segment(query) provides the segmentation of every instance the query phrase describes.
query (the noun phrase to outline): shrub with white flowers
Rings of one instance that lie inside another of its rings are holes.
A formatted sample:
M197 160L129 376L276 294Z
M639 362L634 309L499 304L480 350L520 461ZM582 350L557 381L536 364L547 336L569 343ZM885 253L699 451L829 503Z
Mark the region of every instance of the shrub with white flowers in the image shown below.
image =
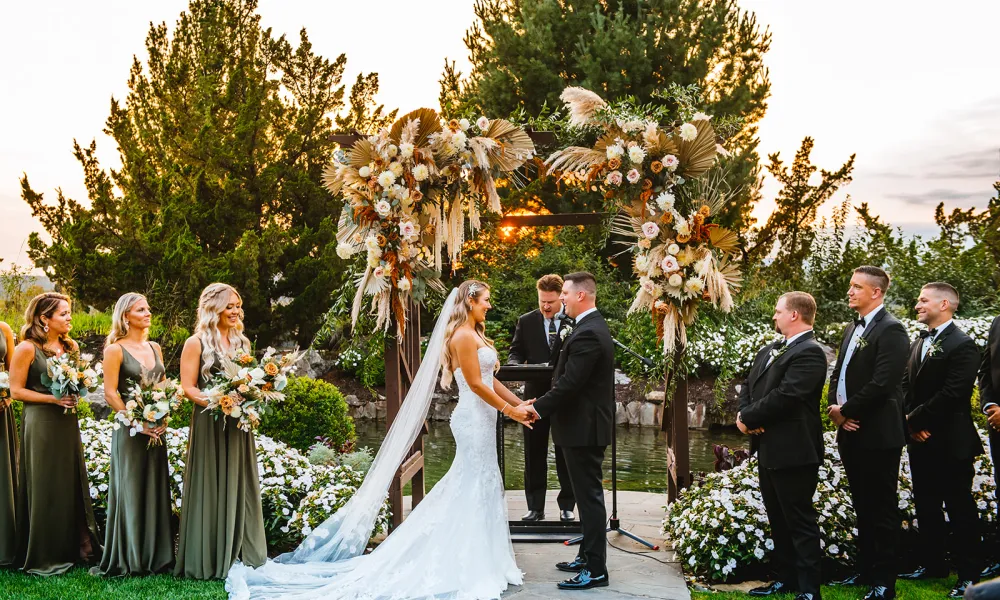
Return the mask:
M759 487L756 457L731 470L709 474L701 485L684 490L676 502L668 507L663 529L672 542L680 560L689 573L715 581L727 580L738 569L759 566L767 560L774 547ZM822 548L826 557L845 566L852 565L856 554L856 519L846 477L833 432L824 433L825 454L814 499L818 514ZM979 431L988 452L976 460L973 492L984 528L995 528L997 507L987 434ZM907 453L904 451L900 470L899 503L904 529L913 530L917 528Z
M310 515L307 522L312 526L317 525L348 500L361 484L364 474L346 465L314 465L298 450L263 435L256 435L258 468L266 533L269 547L283 549L296 545L304 536L302 514ZM92 502L101 527L106 514L111 442L114 423L92 419L85 419L80 421L85 460L89 477ZM165 436L174 513L179 515L182 502L182 486L188 442L188 428L169 428ZM388 524L389 508L387 502L383 507L375 532L383 532ZM320 510L316 508L317 497L321 497Z

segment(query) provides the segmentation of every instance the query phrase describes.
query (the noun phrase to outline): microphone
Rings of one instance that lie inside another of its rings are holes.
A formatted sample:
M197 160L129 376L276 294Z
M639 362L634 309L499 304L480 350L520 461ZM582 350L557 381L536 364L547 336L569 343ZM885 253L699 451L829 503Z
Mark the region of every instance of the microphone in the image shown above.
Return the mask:
M563 321L569 318L565 311L565 305L562 305L559 311L555 314L553 318L562 321Z

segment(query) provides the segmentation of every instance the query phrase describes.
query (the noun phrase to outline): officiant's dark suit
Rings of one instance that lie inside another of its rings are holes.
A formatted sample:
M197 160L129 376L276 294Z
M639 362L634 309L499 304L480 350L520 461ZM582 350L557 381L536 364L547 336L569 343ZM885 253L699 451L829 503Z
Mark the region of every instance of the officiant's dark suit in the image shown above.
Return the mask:
M897 566L896 555L901 522L897 494L901 450L905 442L901 382L905 370L910 340L903 325L882 306L847 326L845 331L837 361L829 383L828 404L836 407L841 372L845 375L846 402L840 405L841 416L860 422L857 432L838 428L837 438L840 455L846 472L857 517L859 556L857 562L859 574L851 580L885 590L880 597L894 597ZM845 356L852 345L855 349L845 367ZM857 330L861 330L858 343L851 344Z
M904 409L909 432L929 432L931 436L921 443L909 435L907 442L921 546L921 563L929 576L948 576L944 553L948 545L948 528L940 507L944 504L956 536L953 556L959 581L978 581L981 559L979 555L980 535L977 509L972 494L975 458L985 452L972 420L970 403L980 362L980 353L976 344L966 333L951 322L930 335L925 330L911 345L904 380Z
M554 364L562 341L559 334L566 326L566 319L561 319L557 326L554 319L546 319L540 310L536 309L519 317L510 347L508 363L513 364ZM550 418L543 418L532 424L532 428L522 427L524 435L524 489L529 512L544 513L548 471L548 451L550 428ZM557 500L560 511L573 511L575 504L573 493L562 450L559 445L555 445L555 461L560 490ZM551 380L534 380L525 382L524 399L539 398L551 389Z
M994 405L1000 406L1000 317L996 317L992 323L989 334L988 341L979 370L978 379L981 409L988 414L988 410ZM993 463L995 480L1000 481L1000 432L990 427L989 435L991 455ZM1000 565L995 565L992 571L1000 573ZM998 501L998 519L1000 519L1000 501ZM992 554L996 557L1000 552L996 548Z
M554 443L562 448L580 515L583 537L579 555L591 577L606 577L606 530L607 516L604 501L602 466L606 448L611 442L614 419L614 348L610 332L603 316L596 310L579 316L571 331L564 339L556 362L552 389L537 399L533 406L541 418L551 418L551 431Z
M820 598L822 554L817 516L813 501L818 479L818 470L823 460L822 427L820 413L827 368L826 354L810 329L786 344L784 340L766 346L758 353L748 376L740 391L739 413L741 421L750 430L764 429L762 434L751 436L751 452L757 454L760 489L774 541L773 563L783 587Z

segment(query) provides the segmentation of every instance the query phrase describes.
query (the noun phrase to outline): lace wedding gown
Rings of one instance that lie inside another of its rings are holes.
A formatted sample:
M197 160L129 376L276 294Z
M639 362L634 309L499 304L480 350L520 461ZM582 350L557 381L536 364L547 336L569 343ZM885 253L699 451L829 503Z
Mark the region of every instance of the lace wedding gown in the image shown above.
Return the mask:
M237 563L230 572L226 587L233 599L302 600L482 600L498 598L509 584L522 585L522 574L516 564L509 533L503 485L497 462L495 435L497 411L472 392L459 369L454 372L460 393L458 404L451 417L451 427L456 443L456 456L448 472L391 535L371 553L335 562L310 562L286 564L270 562L255 570ZM497 354L491 347L478 349L480 372L484 384L492 385Z

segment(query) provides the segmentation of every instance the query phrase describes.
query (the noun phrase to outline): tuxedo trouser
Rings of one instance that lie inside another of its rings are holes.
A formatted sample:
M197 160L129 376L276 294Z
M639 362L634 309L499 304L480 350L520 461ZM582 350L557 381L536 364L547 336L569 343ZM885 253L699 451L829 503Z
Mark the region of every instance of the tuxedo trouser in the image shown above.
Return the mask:
M810 593L819 598L822 577L822 550L820 546L820 533L813 498L817 486L819 464L778 469L765 469L758 464L760 489L774 543L773 563L780 581L797 588L799 593Z
M869 584L894 590L897 571L897 553L902 520L897 496L901 449L885 449L859 448L840 444L839 450L848 480L857 520L859 554L857 563L859 572Z
M942 455L934 449L922 448L911 448L909 454L920 546L921 564L930 570L945 571L945 551L948 545L949 523L954 531L953 562L960 581L978 581L981 567L980 546L981 535L977 508L972 495L972 483L974 475L974 459L958 459ZM945 522L942 505L946 507L949 522Z
M578 555L587 565L588 570L595 576L606 575L607 542L606 538L607 516L604 498L602 467L606 446L583 446L581 447L564 447L563 452L576 501L579 509L583 538Z
M542 418L532 424L532 428L522 427L524 435L524 486L528 510L544 512L548 475L548 456L550 419ZM556 444L555 449L556 470L560 487L557 502L560 510L572 511L576 505L562 449Z

